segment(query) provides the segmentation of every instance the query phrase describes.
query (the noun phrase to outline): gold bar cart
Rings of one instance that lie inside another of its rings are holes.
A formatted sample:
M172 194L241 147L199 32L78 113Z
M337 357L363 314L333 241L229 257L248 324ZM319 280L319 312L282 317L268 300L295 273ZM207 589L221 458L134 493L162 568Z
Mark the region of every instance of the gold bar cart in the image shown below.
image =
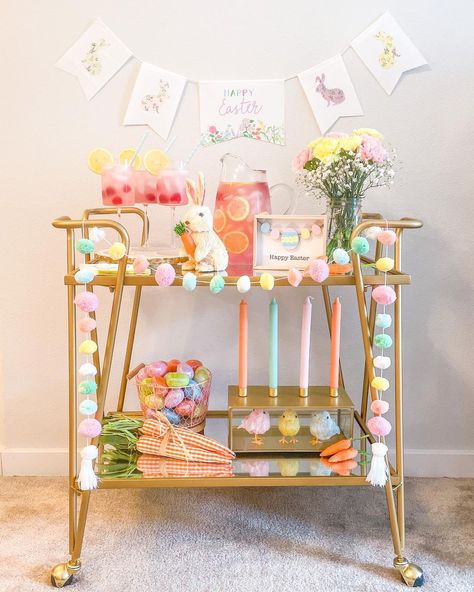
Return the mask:
M112 214L140 216L142 227L142 245L146 242L148 234L148 221L143 211L134 207L119 208L101 208L86 210L80 221L64 217L53 220L53 226L66 231L67 270L64 280L67 290L68 311L69 419L69 560L54 567L51 572L51 583L58 588L71 584L74 576L81 571L81 554L91 491L81 491L77 485L77 439L76 324L74 300L77 286L74 275L77 270L75 259L75 233L80 230L86 238L91 227L114 229L126 246L128 255L130 247L129 235L124 225L110 218ZM371 226L383 224L394 230L399 238L394 247L394 269L388 273L387 283L394 288L397 298L394 307L394 387L395 463L389 465L390 475L385 487L390 526L395 556L393 563L407 585L413 587L423 584L423 573L420 567L407 561L404 554L405 542L402 382L402 331L401 288L411 283L411 277L401 270L401 256L402 236L404 230L421 228L422 221L406 218L389 222L377 214L365 214L361 223L353 231L353 238ZM330 486L368 486L365 467L361 466L348 476L314 474L304 457L298 465L301 469L294 474L284 470L271 470L266 476L252 475L245 468L245 459L237 455L233 477L207 477L101 478L98 489L198 487ZM98 275L86 288L91 291L103 286L113 292L105 349L101 358L98 350L94 355L94 365L98 368L97 419L103 419L124 288L134 292L116 411L132 416L140 415L137 411L124 411L125 396L134 343L142 288L157 286L153 276L126 274L127 256L119 261L117 273L113 275ZM366 265L381 257L381 245L376 243L374 260L352 254L353 273L346 275L330 276L320 285L305 277L300 285L321 289L329 330L331 326L330 287L349 286L355 288L365 360L360 410L354 410L355 426L360 433L372 439L366 424L369 401L376 398L376 391L369 385L374 375L372 346L377 305L370 296L373 288L384 283L384 276ZM228 418L228 410L209 410L208 417ZM276 286L289 286L286 277L277 279ZM274 454L268 463L284 462L284 455L277 459ZM198 285L208 285L209 277L198 279ZM235 284L237 277L225 277L226 282ZM90 337L97 342L97 329ZM181 279L177 278L173 285L181 285ZM258 283L259 277L253 277L251 283ZM328 406L334 406L334 401L330 402L328 389ZM341 367L340 374L342 388L344 384Z

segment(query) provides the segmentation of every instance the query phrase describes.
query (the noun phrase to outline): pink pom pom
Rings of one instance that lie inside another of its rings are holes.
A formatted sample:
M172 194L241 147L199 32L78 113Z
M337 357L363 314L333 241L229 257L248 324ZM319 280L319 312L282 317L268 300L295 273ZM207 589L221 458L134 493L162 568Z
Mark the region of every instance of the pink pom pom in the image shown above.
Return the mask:
M291 286L296 287L300 284L303 278L301 271L295 268L291 268L288 273L288 282Z
M391 430L391 424L384 418L380 416L376 416L368 419L367 425L372 434L376 436L385 436L389 434Z
M91 418L86 418L79 423L78 429L78 433L83 436L89 438L93 438L99 435L102 429L101 424L98 420Z
M133 264L134 272L138 274L144 273L148 268L149 266L149 262L147 258L143 255L139 255L133 260Z
M86 291L77 295L74 301L76 305L81 311L86 312L92 312L98 309L99 304L99 300L96 294Z
M309 264L308 268L308 272L310 276L315 282L320 283L324 281L329 275L329 267L325 260L319 259L313 259Z
M97 324L95 320L93 318L89 317L84 317L79 320L78 324L78 328L80 331L85 333L93 331L96 328Z
M312 232L313 236L317 236L321 235L322 231L320 226L316 224L313 224L312 227Z
M371 403L371 410L374 414L379 415L381 415L385 413L389 410L389 404L387 401L381 400L376 400Z
M397 238L397 237L396 233L392 230L383 230L377 234L377 240L381 243L385 245L392 245L396 242Z
M158 285L165 287L170 286L173 282L175 278L176 274L174 268L168 263L163 263L158 266L155 275L155 279Z
M378 304L385 305L389 305L396 301L396 295L394 290L389 286L379 286L374 289L372 293L372 297Z

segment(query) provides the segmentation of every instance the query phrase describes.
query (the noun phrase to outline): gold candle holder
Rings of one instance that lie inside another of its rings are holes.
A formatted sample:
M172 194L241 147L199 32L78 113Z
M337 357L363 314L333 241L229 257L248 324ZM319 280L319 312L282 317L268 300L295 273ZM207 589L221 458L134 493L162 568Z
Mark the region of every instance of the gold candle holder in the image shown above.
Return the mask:
M246 396L247 398L247 387L239 387L238 391L239 397L245 398Z
M269 387L269 391L268 393L269 397L270 397L274 398L278 396L278 388Z
M338 389L337 387L330 387L329 389L329 393L331 397L337 398L339 396Z
M299 390L299 396L303 398L304 398L308 397L309 391L308 387L300 387Z

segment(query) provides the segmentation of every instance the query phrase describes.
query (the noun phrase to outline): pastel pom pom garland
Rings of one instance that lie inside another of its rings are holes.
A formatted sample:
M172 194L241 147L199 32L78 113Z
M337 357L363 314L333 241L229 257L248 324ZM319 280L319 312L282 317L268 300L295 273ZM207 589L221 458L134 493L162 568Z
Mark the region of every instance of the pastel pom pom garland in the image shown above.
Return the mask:
M173 284L176 276L176 273L174 268L171 264L167 263L161 263L157 268L155 274L155 279L158 285L163 287L167 287Z

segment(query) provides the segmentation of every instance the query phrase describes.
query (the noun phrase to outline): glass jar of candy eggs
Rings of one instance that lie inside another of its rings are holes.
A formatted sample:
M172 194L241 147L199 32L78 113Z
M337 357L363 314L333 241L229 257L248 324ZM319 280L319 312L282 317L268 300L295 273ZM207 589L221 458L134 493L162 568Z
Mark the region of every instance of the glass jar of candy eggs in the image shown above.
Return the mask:
M135 376L140 406L145 417L156 417L160 412L174 425L189 428L199 431L203 430L207 412L211 385L212 373L198 360L191 359L185 362L173 358L167 362L160 360L146 364L142 364L129 374L129 378Z

